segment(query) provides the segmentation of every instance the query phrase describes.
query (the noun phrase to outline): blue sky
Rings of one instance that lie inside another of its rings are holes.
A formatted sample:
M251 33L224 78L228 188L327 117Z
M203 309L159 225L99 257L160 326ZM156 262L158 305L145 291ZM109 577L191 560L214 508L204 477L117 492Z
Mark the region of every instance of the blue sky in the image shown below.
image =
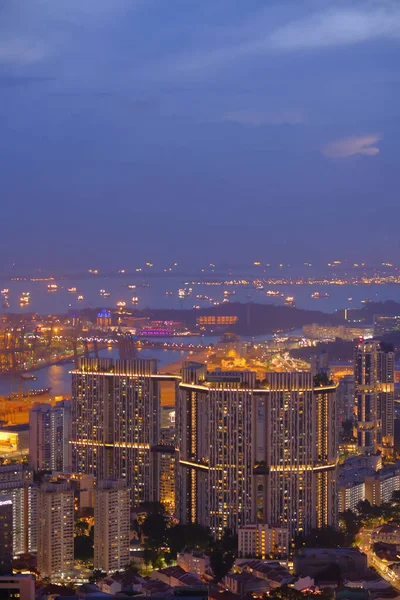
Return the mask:
M0 0L0 145L3 229L0 244L4 265L51 266L129 265L150 259L157 264L173 258L189 263L303 260L353 257L358 260L396 260L399 254L399 230L400 38L400 5L399 1L273 0Z

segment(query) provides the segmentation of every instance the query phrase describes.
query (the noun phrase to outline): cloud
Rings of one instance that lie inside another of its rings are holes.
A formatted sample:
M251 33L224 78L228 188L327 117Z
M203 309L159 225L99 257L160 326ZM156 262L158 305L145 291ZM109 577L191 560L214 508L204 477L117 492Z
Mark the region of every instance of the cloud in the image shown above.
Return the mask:
M22 66L30 65L41 61L47 56L48 52L46 45L40 41L34 39L22 38L17 37L13 39L3 40L0 44L0 64Z
M303 117L300 113L292 112L276 112L278 113L261 111L241 110L226 113L223 117L223 120L237 123L245 125L259 126L268 125L294 125L303 122Z
M389 3L373 7L366 2L364 7L356 9L331 9L326 12L316 13L283 26L271 33L267 39L267 45L276 50L291 51L313 49L335 46L352 45L370 40L387 38L396 39L400 38L400 7Z
M310 11L291 20L289 12L283 12L279 19L273 12L274 20L268 10L259 13L253 21L233 30L229 36L214 34L215 39L226 40L213 48L199 48L175 57L169 65L178 72L189 72L222 68L230 62L240 59L277 53L284 53L353 45L374 40L400 40L400 3L389 0L375 1L362 0L358 3L354 2L351 8L339 3L334 7Z
M331 142L322 147L321 151L324 156L330 158L344 158L356 155L374 156L380 152L379 148L374 145L382 139L382 136L378 135L365 135L363 136L356 136L345 138Z

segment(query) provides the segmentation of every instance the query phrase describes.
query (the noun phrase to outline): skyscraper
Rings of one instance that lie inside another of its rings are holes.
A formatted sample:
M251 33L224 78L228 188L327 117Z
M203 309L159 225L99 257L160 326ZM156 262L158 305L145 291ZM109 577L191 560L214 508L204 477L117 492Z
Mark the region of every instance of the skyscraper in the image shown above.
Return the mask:
M2 496L0 499L0 575L8 574L12 574L13 544L13 513L12 500L11 496Z
M335 386L326 381L315 389L311 373L266 373L264 381L258 381L254 372L225 372L218 370L208 374L204 365L186 362L182 372L182 380L178 385L176 413L179 460L177 471L177 512L182 522L197 522L210 527L215 536L221 536L226 527L236 532L239 526L258 522L267 523L272 527L287 527L290 541L298 533L307 533L313 527L336 524L336 499L337 427L335 393Z
M30 464L34 470L54 470L60 472L68 472L71 468L71 446L69 442L71 438L72 425L71 416L71 401L65 400L56 403L54 407L47 404L39 404L33 407L30 412L29 425L29 452Z
M173 377L157 374L157 364L155 360L139 360L81 359L78 368L72 372L72 438L73 470L77 472L92 473L98 479L124 479L131 490L131 501L135 504L159 499L159 460L157 452L152 452L152 448L158 444L160 432L160 391L159 381Z
M360 340L355 346L354 373L358 449L362 453L372 454L380 450L385 455L392 455L394 448L394 357L393 348L389 345L381 342Z
M0 465L0 501L5 497L11 497L12 501L13 523L13 556L25 553L36 552L37 546L37 520L36 516L37 506L37 489L33 482L33 471L25 465L21 464Z
M40 509L37 516L38 526L37 566L41 577L62 578L70 574L74 566L74 492L64 479L43 483L38 492L38 505Z
M129 491L123 481L109 480L99 481L95 492L94 515L95 522L94 545L94 568L110 573L125 569L129 563L130 541L130 504Z

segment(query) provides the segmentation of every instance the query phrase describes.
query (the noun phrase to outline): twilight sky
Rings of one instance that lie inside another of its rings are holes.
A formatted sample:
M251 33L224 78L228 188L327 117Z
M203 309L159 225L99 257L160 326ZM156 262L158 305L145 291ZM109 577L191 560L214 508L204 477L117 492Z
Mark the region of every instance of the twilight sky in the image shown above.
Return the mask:
M131 266L150 259L157 265L172 259L187 263L304 260L353 258L357 260L399 260L400 250L400 1L392 0L0 0L0 137L2 224L0 247L3 271L13 262L25 266Z

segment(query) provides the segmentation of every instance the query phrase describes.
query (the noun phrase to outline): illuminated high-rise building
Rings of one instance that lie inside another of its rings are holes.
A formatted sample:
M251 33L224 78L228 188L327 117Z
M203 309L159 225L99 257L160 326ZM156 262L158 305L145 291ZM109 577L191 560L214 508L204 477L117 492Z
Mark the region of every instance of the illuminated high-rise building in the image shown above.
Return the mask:
M13 544L13 519L12 496L2 496L0 499L0 575L8 574L12 574Z
M380 450L385 455L392 455L394 447L394 355L392 347L381 342L360 340L355 346L354 373L357 434L358 448L361 453L373 454Z
M97 359L80 359L78 367L72 373L72 454L73 470L78 473L93 474L97 480L108 479L124 479L131 492L131 500L134 505L144 501L159 501L159 454L152 451L159 441L160 431L160 381L168 378L174 380L172 376L157 374L157 360L125 360Z
M38 490L38 504L40 508L37 515L38 529L37 567L41 577L48 577L56 579L71 575L74 565L74 493L68 482L63 480L45 482Z
M130 504L129 491L123 481L109 480L99 481L95 491L94 514L95 523L94 546L94 568L106 572L107 574L126 569L130 560Z
M225 528L237 531L239 526L258 522L267 523L272 527L287 528L290 541L298 533L306 533L313 528L336 524L337 514L336 492L337 428L335 386L325 380L315 388L311 373L266 373L264 381L259 381L254 372L207 372L204 364L186 363L182 371L182 380L178 385L176 413L178 458L177 477L177 514L182 522L197 522L210 527L214 535L221 536Z
M37 546L37 489L33 482L33 473L31 469L25 465L19 463L0 466L0 502L5 498L11 497L12 502L13 524L13 552L14 556L26 553L36 552Z
M71 429L72 425L71 416L71 401L67 400L58 401L54 406L47 404L38 404L31 409L29 417L29 460L31 465L34 470L53 470L59 472L68 472L71 468L71 446L69 442L71 438Z

